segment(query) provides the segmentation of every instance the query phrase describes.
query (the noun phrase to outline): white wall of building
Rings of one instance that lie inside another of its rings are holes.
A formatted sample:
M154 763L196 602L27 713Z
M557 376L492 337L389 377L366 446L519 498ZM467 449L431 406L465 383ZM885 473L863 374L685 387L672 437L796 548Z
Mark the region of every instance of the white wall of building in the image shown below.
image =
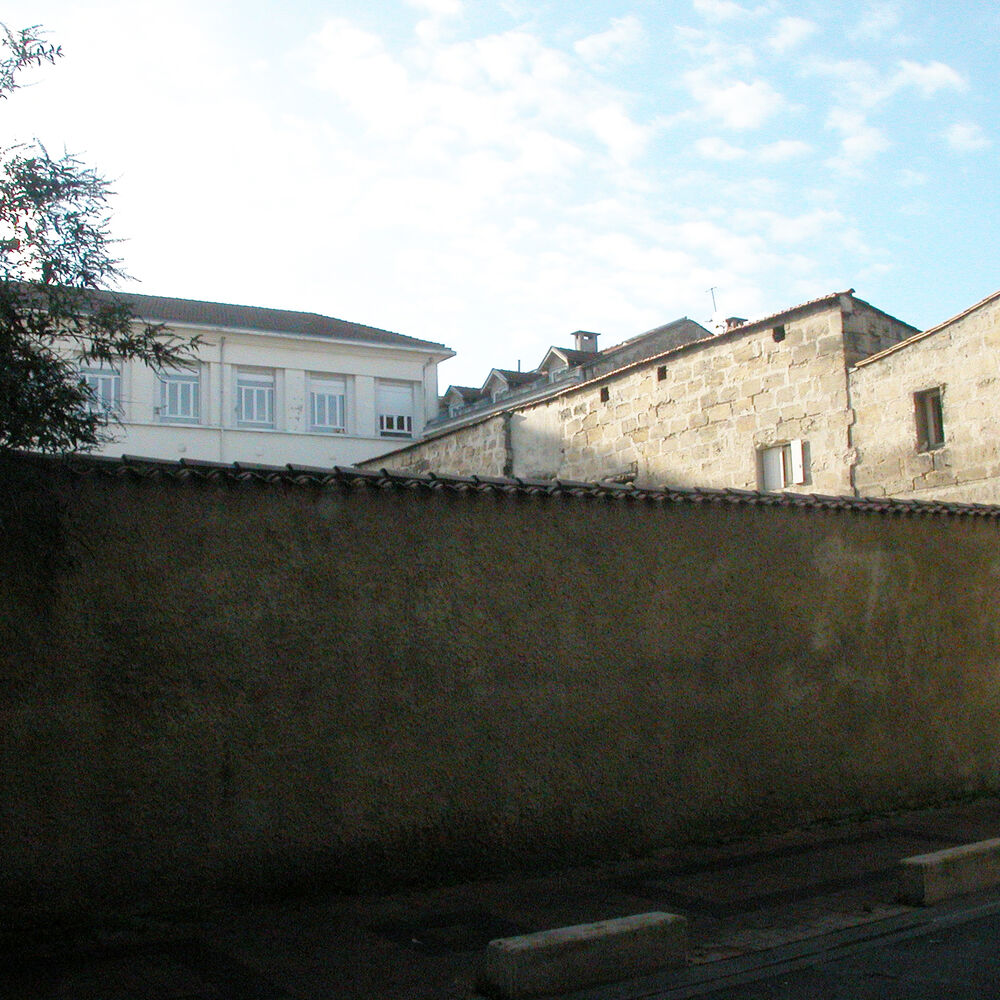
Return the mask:
M107 428L113 439L94 451L99 454L283 465L289 463L319 466L348 465L383 454L421 436L425 423L437 413L437 363L450 355L425 349L360 343L313 336L172 327L179 336L201 335L197 371L198 416L171 416L165 406L162 375L138 361L119 364L121 375L121 403L117 421ZM271 427L248 427L241 419L239 383L242 374L255 374L273 382ZM315 427L311 393L343 385L344 401L321 411L343 415L343 426L335 430ZM406 408L398 402L407 398L406 387L410 387L410 413L379 414L376 400L391 396L397 411ZM396 386L395 391L378 393L381 381Z

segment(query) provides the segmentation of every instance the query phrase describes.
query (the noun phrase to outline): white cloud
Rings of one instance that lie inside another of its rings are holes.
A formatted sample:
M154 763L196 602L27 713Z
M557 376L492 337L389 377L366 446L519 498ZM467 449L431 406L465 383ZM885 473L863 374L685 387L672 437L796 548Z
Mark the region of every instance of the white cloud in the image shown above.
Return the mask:
M773 142L762 147L757 151L757 158L764 163L780 163L806 155L813 151L813 147L807 142L800 140L789 140L785 139Z
M870 63L861 59L843 59L833 60L818 58L811 62L811 71L816 74L828 77L833 81L837 97L840 102L867 108L883 99L885 88L878 70Z
M862 114L838 108L830 112L827 121L827 127L839 132L841 136L840 153L829 161L830 165L836 169L849 173L854 172L862 165L868 162L892 145L881 130L869 124Z
M783 217L775 213L769 224L769 231L772 239L784 244L792 244L816 240L822 237L832 238L843 229L845 222L844 216L840 211L818 209L796 216Z
M618 164L625 165L642 154L645 149L650 133L649 129L634 122L620 106L611 103L595 108L587 114L586 120L594 135L603 142L612 157Z
M408 136L413 147L434 152L434 142L415 139L425 129L449 142L452 147L502 149L529 173L539 170L557 170L578 159L582 143L599 143L613 163L624 167L644 150L654 127L634 120L620 93L574 67L571 59L523 29L458 42L435 41L400 57L389 53L380 39L338 18L327 22L313 41L314 81L355 114L369 132L392 144Z
M355 26L344 18L327 20L315 38L316 55L313 62L313 79L319 85L335 94L372 129L393 132L406 128L414 119L414 105L415 97L407 71L386 49L380 38Z
M711 72L697 70L686 74L685 79L693 96L706 114L719 120L730 129L744 130L758 128L785 105L784 98L768 83L760 78L750 82L719 79Z
M951 148L958 152L975 152L991 146L991 141L986 135L978 124L971 122L956 122L945 131L945 138Z
M855 26L849 31L849 35L853 40L875 42L883 39L898 27L900 20L900 16L897 2L890 3L878 3L870 5L863 14Z
M907 87L915 88L924 98L933 96L941 90L954 90L961 91L967 89L967 81L955 70L943 63L936 61L925 64L904 60L899 63L899 68L888 83L890 94Z
M699 72L708 75L714 74L719 77L742 70L750 70L757 64L757 56L752 45L741 43L734 43L714 32L683 26L679 26L675 32L678 47L683 50L699 64Z
M721 22L744 16L748 13L746 9L732 0L693 0L694 9L707 20L714 22Z
M732 145L719 137L705 137L695 142L695 149L703 158L722 161L732 161L743 157L747 154L744 149Z
M928 181L928 177L926 173L909 168L903 168L899 174L899 183L901 187L912 188L925 185Z
M435 17L453 17L463 13L463 0L404 0L408 5L426 12Z
M945 91L964 91L969 87L966 79L950 66L939 61L924 63L902 60L892 73L884 73L871 63L863 59L831 60L818 59L811 63L811 72L830 77L836 84L838 101L843 106L858 109L874 109L909 89L922 97L928 100Z
M777 30L767 43L770 48L779 53L784 53L796 47L816 32L817 28L815 22L799 17L784 17L779 20Z
M624 17L612 19L610 28L606 31L588 36L576 42L573 49L588 63L599 66L609 61L621 61L630 57L643 43L645 36L641 22L633 14Z

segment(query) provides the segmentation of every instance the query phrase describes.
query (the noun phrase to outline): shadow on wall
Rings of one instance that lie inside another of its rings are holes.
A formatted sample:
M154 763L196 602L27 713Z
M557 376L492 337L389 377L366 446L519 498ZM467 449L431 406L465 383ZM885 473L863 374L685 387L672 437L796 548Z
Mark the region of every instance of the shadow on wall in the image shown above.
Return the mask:
M54 462L23 460L21 487L5 493L5 516L26 529L22 543L4 546L0 594L3 724L0 728L7 832L0 844L4 904L22 910L88 905L97 899L192 893L240 885L258 892L299 882L355 888L581 858L1000 787L995 721L1000 711L1000 567L995 518L940 514L904 515L845 509L611 498L610 492L552 495L366 478L79 462L76 474ZM61 533L66 548L47 562L39 552Z

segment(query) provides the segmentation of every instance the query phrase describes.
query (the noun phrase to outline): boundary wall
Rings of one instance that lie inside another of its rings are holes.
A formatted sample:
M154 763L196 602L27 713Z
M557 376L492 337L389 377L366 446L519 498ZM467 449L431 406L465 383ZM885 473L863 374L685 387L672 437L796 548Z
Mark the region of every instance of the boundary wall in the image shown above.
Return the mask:
M6 537L0 558L0 741L4 830L0 843L0 898L9 911L57 910L242 887L255 893L302 884L355 888L552 863L1000 789L1000 507L765 494L391 475L353 470L266 469L89 458L68 462L21 456L0 469L0 508Z

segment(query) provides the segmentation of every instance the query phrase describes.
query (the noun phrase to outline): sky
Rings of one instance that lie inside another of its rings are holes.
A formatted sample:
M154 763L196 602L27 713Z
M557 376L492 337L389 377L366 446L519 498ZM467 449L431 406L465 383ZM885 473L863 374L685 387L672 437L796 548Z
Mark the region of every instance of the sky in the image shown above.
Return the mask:
M114 182L113 225L134 292L318 312L443 343L458 353L440 368L441 384L481 385L492 367L533 369L550 345L571 346L575 329L597 331L603 348L685 315L706 324L714 315L755 317L845 288L920 329L934 325L1000 288L996 227L1000 208L1000 6L986 0L782 3L777 0L327 0L159 0L155 3L6 0L2 20L12 28L40 23L65 54L0 106L5 144L38 138L52 151L70 150Z

